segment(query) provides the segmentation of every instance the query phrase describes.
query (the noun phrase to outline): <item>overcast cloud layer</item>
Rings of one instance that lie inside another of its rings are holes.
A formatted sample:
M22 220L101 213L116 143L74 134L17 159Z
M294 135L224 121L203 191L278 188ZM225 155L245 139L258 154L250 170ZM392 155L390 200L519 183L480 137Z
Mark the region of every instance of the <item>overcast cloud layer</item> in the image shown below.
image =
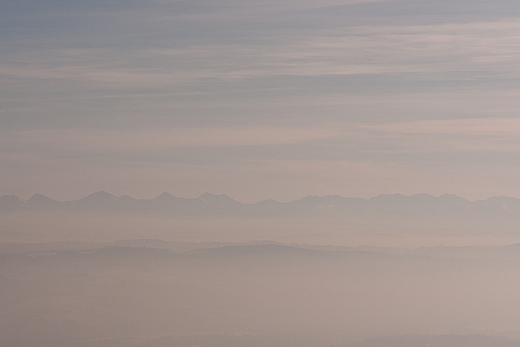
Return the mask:
M166 191L178 196L195 197L205 191L228 194L241 201L250 202L271 198L285 202L308 194L370 197L382 193L453 193L473 200L501 194L520 197L520 97L520 3L511 0L389 1L240 1L100 1L23 0L2 2L0 13L0 194L14 194L27 198L38 192L60 200L75 199L101 189L148 199Z

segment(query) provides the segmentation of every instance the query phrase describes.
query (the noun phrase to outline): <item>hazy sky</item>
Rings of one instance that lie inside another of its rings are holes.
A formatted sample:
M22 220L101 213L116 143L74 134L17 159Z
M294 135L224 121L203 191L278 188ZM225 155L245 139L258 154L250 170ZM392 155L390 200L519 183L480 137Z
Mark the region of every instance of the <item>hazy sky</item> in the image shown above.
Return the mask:
M195 197L206 191L227 194L245 203L271 198L286 202L309 194L369 197L382 193L454 193L473 200L496 195L520 196L520 3L516 0L405 0L401 1L325 0L198 0L180 1L158 0L5 0L0 2L0 194L15 194L27 199L36 192L61 200L76 199L98 190L150 199L166 190L176 196Z

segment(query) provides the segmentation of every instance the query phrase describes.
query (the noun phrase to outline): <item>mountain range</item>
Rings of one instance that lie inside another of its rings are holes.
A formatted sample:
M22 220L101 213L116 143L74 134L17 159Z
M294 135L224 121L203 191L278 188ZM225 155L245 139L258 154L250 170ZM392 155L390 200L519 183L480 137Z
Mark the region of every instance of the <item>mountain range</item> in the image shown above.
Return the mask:
M437 197L423 193L407 196L400 194L383 194L369 199L349 197L343 197L338 195L316 196L307 196L301 199L285 203L270 200L266 200L251 204L241 203L224 194L220 195L205 193L196 198L178 198L166 192L152 199L136 199L127 195L117 196L100 191L78 200L61 202L36 193L27 201L13 195L0 196L0 211L77 211L107 213L151 213L178 216L192 216L266 217L273 216L332 216L356 214L395 214L418 215L465 216L471 217L478 216L503 218L520 217L520 199L506 196L492 197L485 200L470 201L452 194L445 194Z

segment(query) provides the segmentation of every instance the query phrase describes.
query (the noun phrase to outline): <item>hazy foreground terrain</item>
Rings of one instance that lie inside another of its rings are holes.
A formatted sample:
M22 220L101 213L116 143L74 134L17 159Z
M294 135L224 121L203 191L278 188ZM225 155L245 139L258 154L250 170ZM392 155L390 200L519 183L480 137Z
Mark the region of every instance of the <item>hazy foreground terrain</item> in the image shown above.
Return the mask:
M164 194L154 199L140 200L100 192L76 201L60 202L37 195L26 201L10 196L0 197L0 342L1 346L196 347L334 346L355 347L498 347L520 346L520 200L504 197L472 202L452 195L384 195L371 199L342 198L338 196L310 197L287 203L266 201L255 204L243 204L223 195L204 194L196 199L183 199Z
M204 244L167 242L154 239L105 243L67 242L30 244L0 244L1 343L6 346L158 346L299 346L400 347L437 346L441 347L518 346L520 335L520 245L493 247L427 247L412 249L286 245L269 243L239 244Z

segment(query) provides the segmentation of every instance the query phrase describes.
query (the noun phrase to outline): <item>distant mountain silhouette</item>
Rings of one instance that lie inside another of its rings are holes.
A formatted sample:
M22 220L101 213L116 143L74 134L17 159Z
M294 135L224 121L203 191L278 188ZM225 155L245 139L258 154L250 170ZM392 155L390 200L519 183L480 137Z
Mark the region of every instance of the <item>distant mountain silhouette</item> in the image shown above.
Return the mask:
M500 337L481 335L428 335L424 336L418 335L413 335L411 336L395 336L375 338L349 345L348 347L417 347L421 346L430 347L509 347L518 346L519 340L511 340L505 337Z
M305 336L292 337L280 335L267 336L259 335L216 335L197 335L174 337L165 337L147 342L142 345L144 347L159 347L174 346L183 347L196 346L219 347L223 346L232 347L244 346L244 345L257 347L262 346L272 346L276 345L291 346L310 346L323 345L324 343L320 341L313 341L309 336ZM518 346L519 340L510 340L506 338L481 335L473 335L469 336L461 335L421 336L413 335L415 336L398 336L372 339L357 343L341 345L347 347L509 347Z
M99 191L79 200L62 202L37 194L25 201L14 195L5 195L0 197L0 211L84 211L104 213L152 213L179 216L208 216L255 217L270 216L347 216L353 214L390 214L413 215L471 216L520 218L520 199L505 196L489 198L485 200L471 201L452 194L445 194L438 197L422 193L409 196L399 194L384 194L368 199L348 197L342 197L338 195L318 196L307 196L301 199L285 203L267 200L251 204L243 204L224 194L220 195L205 193L196 198L178 198L166 192L152 199L136 199L126 195L118 197L103 191Z
M26 202L29 207L33 209L40 210L58 210L62 208L63 207L63 203L59 201L55 200L52 199L40 194L35 194Z
M0 211L16 211L25 209L27 206L27 202L26 202L22 200L18 197L13 195L5 195L0 197Z

